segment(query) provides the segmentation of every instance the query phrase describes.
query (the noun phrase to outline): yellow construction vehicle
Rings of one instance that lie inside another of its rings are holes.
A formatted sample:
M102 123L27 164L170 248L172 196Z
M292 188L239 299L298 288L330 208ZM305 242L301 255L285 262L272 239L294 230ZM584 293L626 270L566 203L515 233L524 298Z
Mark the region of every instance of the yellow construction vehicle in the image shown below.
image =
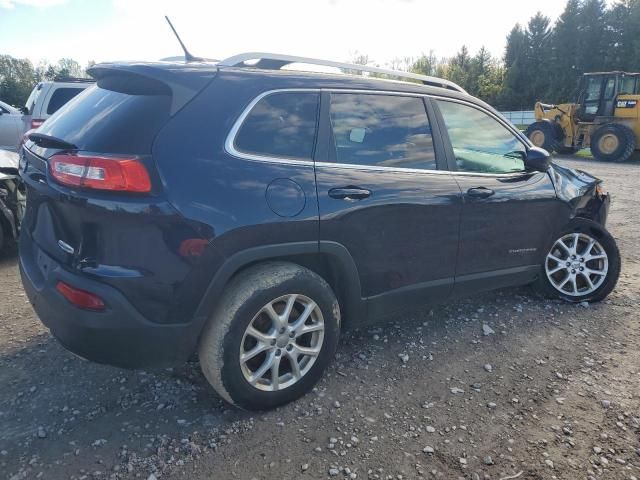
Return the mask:
M539 102L535 104L535 115L536 121L527 128L526 135L536 146L563 154L573 153L582 148L590 148L595 158L604 161L626 161L631 157L636 149L640 149L640 73L607 72L605 73L585 73L581 80L577 103L550 105Z

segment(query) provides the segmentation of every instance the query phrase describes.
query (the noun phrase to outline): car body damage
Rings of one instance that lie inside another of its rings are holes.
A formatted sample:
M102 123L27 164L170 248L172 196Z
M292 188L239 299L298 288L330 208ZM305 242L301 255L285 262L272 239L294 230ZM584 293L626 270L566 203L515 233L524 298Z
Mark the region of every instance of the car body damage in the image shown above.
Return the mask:
M4 150L0 150L0 230L0 250L9 242L17 239L20 228L20 222L23 216L26 202L25 188L19 176L19 157L16 153Z
M586 172L569 168L555 164L552 167L549 171L557 193L558 197L569 204L572 209L572 217L578 217L591 219L603 225L606 223L606 219L610 198L609 194L605 192L602 186L602 180Z

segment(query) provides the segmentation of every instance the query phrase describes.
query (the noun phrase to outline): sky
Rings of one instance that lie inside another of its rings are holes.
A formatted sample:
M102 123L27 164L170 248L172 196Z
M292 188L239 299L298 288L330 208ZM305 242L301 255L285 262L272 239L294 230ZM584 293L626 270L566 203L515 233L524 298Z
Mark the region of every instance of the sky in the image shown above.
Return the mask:
M192 54L210 58L224 58L241 52L254 51L281 53L349 62L358 53L365 54L381 67L396 57L415 57L433 50L438 57L450 57L465 43L473 54L483 45L496 57L502 57L507 33L518 22L524 25L538 9L554 21L564 10L565 0L237 0L0 0L0 53L28 59L35 63L44 60L54 62L63 57L74 58L84 65L87 61L154 60L183 53L163 17L168 15Z

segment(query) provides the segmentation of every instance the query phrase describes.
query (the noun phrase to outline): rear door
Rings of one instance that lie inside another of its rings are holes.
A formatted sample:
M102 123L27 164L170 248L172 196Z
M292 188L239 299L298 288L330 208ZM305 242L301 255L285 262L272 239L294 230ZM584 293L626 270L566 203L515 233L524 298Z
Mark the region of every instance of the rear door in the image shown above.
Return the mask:
M396 309L447 296L452 288L458 239L458 225L461 207L460 190L451 175L443 170L442 145L427 112L427 105L422 97L389 93L331 91L322 94L322 122L320 138L327 139L326 144L319 144L316 156L316 173L320 219L320 241L336 242L346 247L355 261L359 273L363 297L368 298L369 316L379 316Z
M515 131L491 112L477 105L449 99L439 99L434 102L442 125L452 172L461 189L464 201L460 226L460 244L456 272L456 292L465 293L528 281L536 275L551 232L556 231L562 205L556 196L555 189L548 173L525 171L524 162L528 147Z

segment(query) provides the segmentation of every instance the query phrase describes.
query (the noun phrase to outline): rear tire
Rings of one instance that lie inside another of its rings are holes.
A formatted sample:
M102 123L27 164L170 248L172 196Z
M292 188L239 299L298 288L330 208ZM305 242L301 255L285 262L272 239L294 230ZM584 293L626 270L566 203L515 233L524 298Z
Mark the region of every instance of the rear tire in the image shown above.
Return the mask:
M628 160L633 154L636 147L636 141L634 132L629 128L624 125L618 124L607 124L598 128L591 137L591 150L594 156L597 160L611 162L623 162Z
M206 378L220 396L229 403L246 410L268 410L293 401L308 392L320 379L333 358L337 346L340 329L340 311L337 299L329 285L315 273L295 264L283 262L269 262L247 268L233 278L225 290L200 339L198 350L201 367Z
M558 150L561 145L561 142L564 136L563 132L560 126L549 121L537 121L527 127L525 134L534 145L544 149L551 153Z
M606 229L597 223L586 219L576 219L554 239L545 256L540 276L534 285L537 291L547 297L556 297L575 303L586 301L597 302L607 297L616 286L621 268L620 254L616 242Z

